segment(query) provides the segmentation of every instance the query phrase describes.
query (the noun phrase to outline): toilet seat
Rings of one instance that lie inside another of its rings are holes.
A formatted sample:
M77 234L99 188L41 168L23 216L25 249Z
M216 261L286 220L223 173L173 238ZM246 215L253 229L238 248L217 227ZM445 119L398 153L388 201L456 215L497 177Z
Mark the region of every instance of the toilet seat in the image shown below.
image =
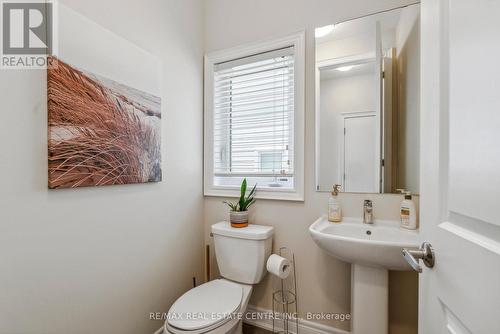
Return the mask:
M168 332L178 334L198 334L205 333L226 324L231 325L239 320L238 313L240 309L244 292L242 286L236 283L223 279L219 279L208 282L190 290L183 295L173 304L168 313L167 319L165 326Z

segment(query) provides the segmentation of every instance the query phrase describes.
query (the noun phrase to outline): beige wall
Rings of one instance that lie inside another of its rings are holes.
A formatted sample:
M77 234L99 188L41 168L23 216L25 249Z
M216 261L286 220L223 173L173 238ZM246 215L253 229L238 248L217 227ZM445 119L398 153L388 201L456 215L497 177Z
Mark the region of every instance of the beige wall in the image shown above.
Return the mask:
M205 8L205 40L207 52L226 48L269 38L282 36L301 30L306 30L306 102L305 183L306 189L304 202L292 202L259 200L253 209L253 222L275 226L274 249L286 245L296 253L298 268L299 307L302 312L348 313L350 309L350 269L349 265L326 255L316 246L309 236L307 228L315 219L326 212L328 194L314 192L314 183L314 28L409 3L413 1L393 0L376 0L372 1L358 0L319 0L313 1L291 0L207 0ZM397 219L401 197L393 195L372 195L344 194L340 196L346 216L361 216L362 201L369 198L374 201L375 215L379 218L388 218ZM220 220L227 219L227 209L221 202L222 198L205 198L205 239L208 244L213 244L209 234L210 225ZM270 281L268 276L255 290L250 303L256 306L271 308ZM343 329L349 329L349 323L326 322ZM416 312L416 305L411 305L415 308L407 312ZM408 325L415 328L416 322ZM213 277L218 274L214 268ZM212 267L216 264L212 258Z
M396 271L391 271L389 274L389 320L389 334L418 334L418 329L418 277L418 273L408 271L404 272Z
M42 71L0 71L0 259L0 333L46 333L57 334L118 333L123 334L152 333L163 324L149 320L149 312L166 311L174 300L192 286L192 275L203 280L202 171L202 105L203 13L201 0L151 0L147 1L99 0L65 0L61 2L159 57L163 65L161 76L163 83L162 95L163 117L162 128L163 182L153 184L47 191L47 143L46 74Z
M396 188L405 188L410 190L415 193L419 193L419 179L420 151L414 149L420 146L420 5L414 5L406 8L402 11L400 21L397 28L396 33L397 66L398 78L397 84L398 100L397 120L398 124L398 164L397 183Z

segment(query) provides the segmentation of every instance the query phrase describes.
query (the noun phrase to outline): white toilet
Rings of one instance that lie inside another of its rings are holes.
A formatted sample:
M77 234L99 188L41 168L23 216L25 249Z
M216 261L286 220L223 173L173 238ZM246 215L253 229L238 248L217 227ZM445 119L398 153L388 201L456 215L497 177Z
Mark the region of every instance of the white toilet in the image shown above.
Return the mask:
M271 254L272 246L273 227L252 224L245 228L232 228L228 222L221 222L211 226L214 238L215 252L218 265L222 278L208 282L190 290L177 299L170 309L164 327L164 333L181 334L196 334L207 333L214 334L241 333L242 323L241 319L245 313L252 290L252 285L260 282L266 273L266 261Z

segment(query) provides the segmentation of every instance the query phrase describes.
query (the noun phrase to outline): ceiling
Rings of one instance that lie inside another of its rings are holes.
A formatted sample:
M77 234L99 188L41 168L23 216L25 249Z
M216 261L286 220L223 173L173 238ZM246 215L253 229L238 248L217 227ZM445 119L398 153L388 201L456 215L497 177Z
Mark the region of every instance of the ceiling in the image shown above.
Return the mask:
M320 80L327 80L336 79L354 76L358 75L375 74L375 61L355 65L348 71L343 72L338 70L335 68L324 69L320 71ZM343 66L345 65L340 65L336 68Z
M355 36L374 34L375 30L374 29L376 22L380 22L382 32L390 30L394 30L397 26L403 8L398 8L393 10L372 15L367 16L360 18L351 20L336 24L332 32L325 36L316 39L317 44L322 43L349 38Z

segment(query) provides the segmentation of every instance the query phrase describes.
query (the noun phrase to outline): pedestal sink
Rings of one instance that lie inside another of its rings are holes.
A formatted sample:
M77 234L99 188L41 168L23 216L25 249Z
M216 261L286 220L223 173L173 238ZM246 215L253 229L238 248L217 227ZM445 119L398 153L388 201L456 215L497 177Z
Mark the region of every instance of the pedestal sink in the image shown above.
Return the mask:
M402 256L402 248L419 249L419 236L418 231L411 231L400 228L398 221L389 221L377 220L371 225L362 223L361 219L353 218L344 218L341 223L330 223L325 217L321 217L310 226L309 231L313 239L320 248L330 255L352 264L351 283L351 297L352 333L357 334L388 334L388 270L412 270Z

